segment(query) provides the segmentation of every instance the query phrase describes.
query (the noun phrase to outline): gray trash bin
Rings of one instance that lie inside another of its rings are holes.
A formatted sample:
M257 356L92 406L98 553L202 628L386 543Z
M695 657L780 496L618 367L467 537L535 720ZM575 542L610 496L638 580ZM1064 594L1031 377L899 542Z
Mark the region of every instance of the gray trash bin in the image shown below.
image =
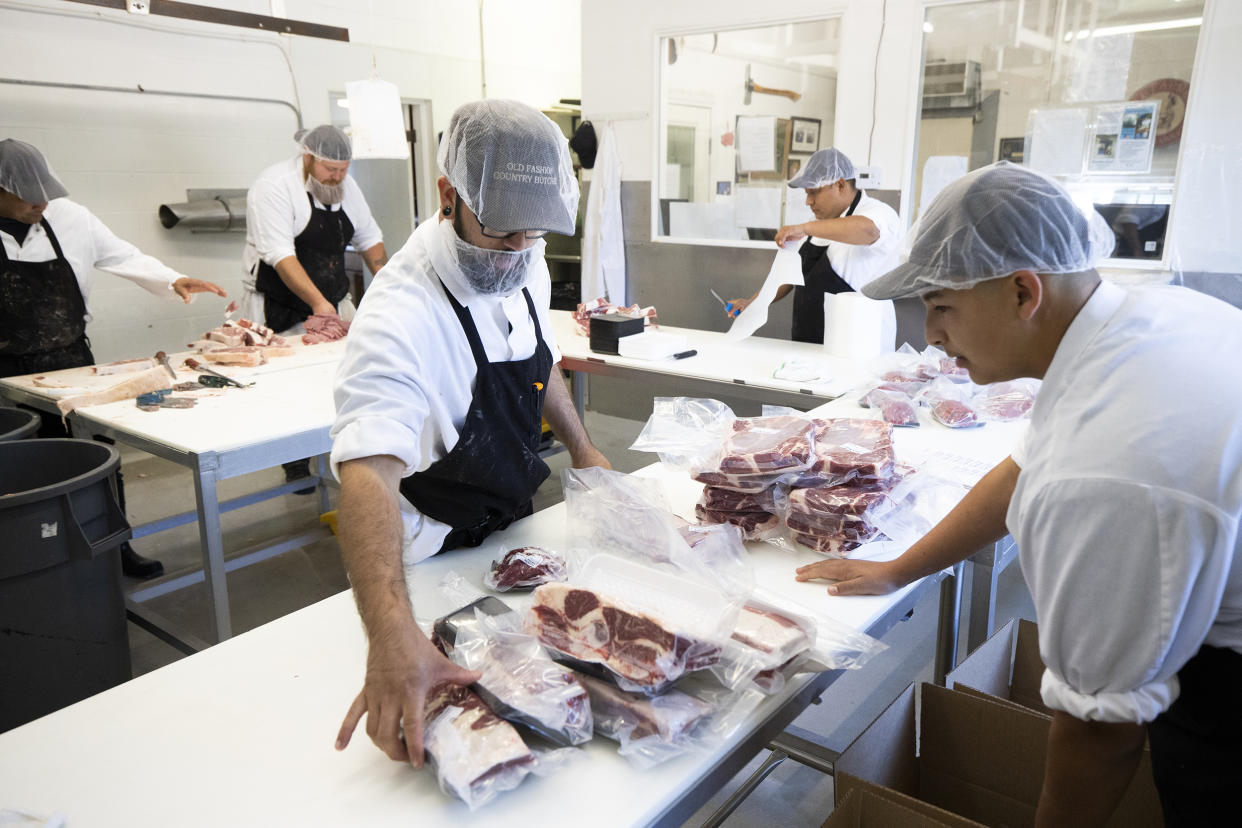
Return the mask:
M130 679L131 669L118 547L133 534L117 502L112 477L120 463L120 454L110 445L78 438L0 441L0 733Z
M34 436L38 430L41 422L39 415L33 411L25 409L8 407L0 407L0 442L25 439Z

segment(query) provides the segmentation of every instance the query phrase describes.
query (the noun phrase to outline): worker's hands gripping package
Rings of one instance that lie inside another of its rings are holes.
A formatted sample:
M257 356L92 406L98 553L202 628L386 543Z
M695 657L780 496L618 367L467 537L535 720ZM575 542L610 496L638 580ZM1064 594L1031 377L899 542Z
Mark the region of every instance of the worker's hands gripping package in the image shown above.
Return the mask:
M726 594L740 596L747 594L754 583L753 567L738 530L733 527L711 527L689 524L670 511L660 481L597 468L567 469L562 474L562 485L573 542L579 548L605 552L677 573L688 574L701 583L710 584Z
M820 672L831 669L857 669L886 648L884 644L827 616L805 607L794 608L787 599L758 590L749 597L739 613L736 625L722 652L721 660L710 669L720 682L730 688L754 687L765 693L776 693L783 689L787 678L802 672Z
M525 629L554 651L583 662L600 665L624 688L655 695L684 674L710 667L719 660L722 646L734 627L741 599L729 596L715 586L675 572L611 554L596 553L571 566L571 582L543 584L533 592L533 603L524 618Z

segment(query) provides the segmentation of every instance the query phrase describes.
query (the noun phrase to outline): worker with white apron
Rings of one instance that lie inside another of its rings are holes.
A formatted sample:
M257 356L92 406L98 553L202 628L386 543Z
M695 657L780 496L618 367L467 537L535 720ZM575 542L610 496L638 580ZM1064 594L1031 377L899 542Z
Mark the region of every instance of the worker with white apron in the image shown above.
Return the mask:
M191 301L193 294L204 292L226 295L219 285L179 274L116 236L88 209L66 198L68 192L36 147L14 139L0 140L0 377L47 372L95 364L86 330L91 317L89 303L95 268L126 278L157 296ZM130 576L149 578L163 573L162 563L139 556L126 541L121 547L123 571ZM43 413L39 437L68 437L59 415ZM122 510L125 506L122 474L115 475Z
M1242 386L1242 310L1181 286L1123 286L1101 279L1094 267L1115 247L1115 236L1098 212L1082 213L1063 186L1025 167L1000 161L949 183L920 221L907 262L863 289L874 298L920 296L926 307L926 341L947 351L978 385L1031 376L1042 380L1027 430L1011 455L988 473L941 523L892 562L826 561L800 568L798 579L828 578L836 595L886 592L950 566L1009 533L1016 542L1039 626L1043 703L1054 711L1036 825L1104 825L1126 791L1149 739L1154 779L1168 827L1229 824L1242 781L1242 596Z
M792 340L822 344L825 338L825 296L856 291L897 264L901 231L900 219L892 208L856 187L856 170L851 160L839 149L829 148L815 152L786 186L805 190L806 204L815 216L813 221L783 226L778 230L775 240L778 246L804 239L798 251L801 258L804 284L800 286L783 285L779 288L773 301L781 299L793 290ZM885 350L892 350L896 333L895 311L890 301L880 313L883 329L879 339ZM727 311L733 317L753 301L753 296L748 299L733 299Z
M342 553L370 643L366 681L338 734L338 747L344 747L364 713L372 740L392 758L422 765L423 706L428 690L441 681L468 684L478 676L449 662L417 627L406 589L406 568L439 553L480 543L493 532L530 512L532 495L550 472L537 451L545 418L577 467L609 465L587 436L566 388L549 319L551 284L543 254L545 233L574 233L579 193L564 135L544 114L516 101L487 100L461 106L453 115L439 147L439 220L423 222L375 280L354 322L337 376L332 466L341 483L339 526Z

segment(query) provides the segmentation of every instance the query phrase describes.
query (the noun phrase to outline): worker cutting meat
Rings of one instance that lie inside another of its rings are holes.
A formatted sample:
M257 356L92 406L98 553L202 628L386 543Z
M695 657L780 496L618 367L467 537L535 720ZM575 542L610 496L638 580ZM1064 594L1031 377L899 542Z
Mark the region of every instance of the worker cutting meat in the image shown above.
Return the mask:
M921 296L926 307L926 341L947 351L980 385L1024 376L1043 379L1028 430L1015 452L987 474L940 524L894 562L822 561L799 569L799 580L831 579L831 594L884 593L947 567L1010 532L1016 541L1037 614L1044 672L1040 695L1054 713L1036 825L1104 825L1129 783L1147 740L1167 826L1214 825L1233 810L1242 779L1242 711L1242 557L1238 554L1242 488L1242 311L1181 286L1123 287L1100 279L1094 265L1113 249L1114 237L1100 216L1080 212L1062 186L1023 167L1003 162L970 173L946 187L922 218L907 262L863 288L873 298Z
M816 151L786 185L790 188L805 190L806 203L815 217L813 221L783 226L778 230L775 240L778 246L805 239L799 248L804 282L802 286L781 285L773 301L784 298L792 290L794 294L792 338L795 342L824 343L825 296L856 291L897 264L901 227L899 217L892 208L857 188L855 164L836 147ZM884 311L884 346L891 350L896 331L895 312L890 302ZM734 299L725 307L729 316L736 316L756 298L757 294L749 298Z
M573 234L579 196L565 137L549 119L524 103L490 100L463 105L453 115L439 145L439 220L424 222L376 278L354 322L336 382L337 419L333 427L332 467L340 481L339 531L343 556L370 643L365 684L343 722L336 744L343 749L364 714L369 736L389 757L421 766L423 717L427 692L440 681L468 684L478 677L443 657L416 626L403 570L436 554L481 543L488 535L531 512L531 497L550 471L537 452L543 415L569 451L574 467L610 466L590 440L569 398L549 320L551 282L543 254L545 233Z
M345 270L345 248L352 244L374 275L388 260L381 232L357 183L347 174L352 160L352 143L342 130L329 124L297 132L298 154L264 170L247 193L247 241L244 252L244 294L241 312L244 317L288 335L304 333L303 323L313 315L336 318L342 301L348 301L349 280ZM287 482L308 477L310 471L307 459L283 464ZM314 487L298 491L310 494Z
M90 301L96 269L126 278L155 295L190 302L196 292L225 293L217 284L182 275L113 234L91 211L67 198L68 192L36 147L13 138L0 142L0 376L7 377L90 365L95 362L85 328L92 318ZM162 563L139 556L126 541L121 548L124 574L139 577L153 577L163 573ZM58 416L44 414L38 437L68 436ZM122 510L125 506L121 473L116 478Z

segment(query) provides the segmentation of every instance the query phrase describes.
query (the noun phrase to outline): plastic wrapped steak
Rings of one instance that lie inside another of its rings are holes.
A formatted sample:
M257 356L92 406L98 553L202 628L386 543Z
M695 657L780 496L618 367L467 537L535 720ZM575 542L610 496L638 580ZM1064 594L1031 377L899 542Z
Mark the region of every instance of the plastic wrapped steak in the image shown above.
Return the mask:
M718 471L727 475L751 475L803 470L811 463L814 424L805 418L784 415L772 417L744 418L733 421L733 432L725 443Z
M568 577L565 561L558 555L540 547L528 546L513 549L508 552L498 561L494 561L490 570L484 577L484 582L487 587L500 592L522 588L530 588L553 581L563 581Z

